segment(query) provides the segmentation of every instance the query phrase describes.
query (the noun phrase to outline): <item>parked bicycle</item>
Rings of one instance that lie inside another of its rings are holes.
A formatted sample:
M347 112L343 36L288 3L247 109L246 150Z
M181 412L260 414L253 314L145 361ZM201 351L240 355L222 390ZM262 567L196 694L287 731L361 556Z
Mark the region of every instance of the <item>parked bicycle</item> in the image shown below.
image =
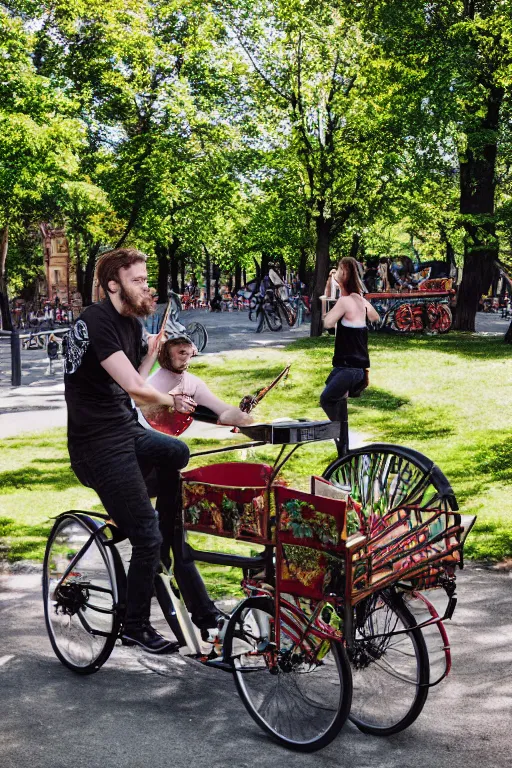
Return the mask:
M169 294L169 299L171 306L166 318L166 330L171 334L184 333L194 343L197 348L198 352L202 352L206 347L208 340L208 336L206 328L200 322L194 322L183 325L180 321L180 314L182 311L182 303L179 294L171 291ZM160 324L164 321L164 316L162 315L159 326L157 330L160 330Z
M303 420L254 425L240 430L251 440L192 455L197 456L270 444L282 446L273 466L243 462L212 465L182 472L183 519L186 530L233 538L261 546L259 553L251 557L193 550L194 560L242 568L245 598L222 623L205 654L180 596L171 570L161 566L155 581L156 595L168 623L186 655L200 663L232 673L239 694L253 720L283 746L308 753L327 745L338 733L348 716L362 732L386 736L403 730L419 716L429 692L450 670L450 649L443 622L455 609L455 568L462 565L462 547L472 521L461 521L452 489L442 472L422 454L400 446L377 444L347 452L311 480L310 494L282 485L278 479L282 467L302 444L338 437L347 448L348 424L343 413L341 423ZM55 521L46 550L43 577L45 619L52 646L61 663L81 674L95 672L105 663L121 633L127 579L118 548L125 535L104 515L72 510L61 514ZM437 626L443 643L445 671L431 681L429 655L421 630ZM421 590L443 586L449 599L442 619ZM417 624L404 598L426 605L431 618Z

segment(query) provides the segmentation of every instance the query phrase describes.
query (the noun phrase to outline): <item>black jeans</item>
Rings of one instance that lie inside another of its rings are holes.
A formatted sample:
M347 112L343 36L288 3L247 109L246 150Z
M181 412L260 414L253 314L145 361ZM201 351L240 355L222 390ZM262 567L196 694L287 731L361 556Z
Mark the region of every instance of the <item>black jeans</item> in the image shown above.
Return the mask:
M320 403L325 413L331 421L337 421L339 416L339 405L341 400L347 397L351 390L363 381L364 375L364 369L358 368L341 368L335 367L329 375L325 383L326 385L320 397Z
M140 427L140 432L113 446L105 447L98 443L71 450L71 465L81 483L95 490L107 512L132 543L132 555L127 577L127 600L125 625L132 628L149 619L154 577L161 557L167 559L170 547L173 551L175 575L187 606L196 620L216 610L210 599L184 540L182 526L179 471L188 464L189 448L182 442L172 437ZM150 496L157 495L156 512L150 501Z

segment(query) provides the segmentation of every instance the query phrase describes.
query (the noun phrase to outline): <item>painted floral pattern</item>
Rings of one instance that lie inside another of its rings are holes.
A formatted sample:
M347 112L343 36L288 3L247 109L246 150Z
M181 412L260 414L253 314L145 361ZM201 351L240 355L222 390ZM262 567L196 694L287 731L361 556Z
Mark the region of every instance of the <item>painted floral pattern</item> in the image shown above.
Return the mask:
M199 483L190 484L185 482L182 486L182 494L184 521L187 528L199 530L237 538L242 537L246 539L254 538L258 540L265 537L267 508L265 494L259 489L254 489L254 496L248 501L241 501L238 489L213 488ZM243 489L243 494L250 497L252 489Z
M280 577L282 589L292 594L296 592L293 582L307 589L301 590L319 596L326 595L330 593L343 594L344 586L344 560L321 550L300 546L284 544L282 548L283 552Z
M281 503L280 508L280 531L291 533L296 539L312 539L326 545L336 545L340 541L336 519L331 515L320 512L315 509L314 505L298 499L292 499Z

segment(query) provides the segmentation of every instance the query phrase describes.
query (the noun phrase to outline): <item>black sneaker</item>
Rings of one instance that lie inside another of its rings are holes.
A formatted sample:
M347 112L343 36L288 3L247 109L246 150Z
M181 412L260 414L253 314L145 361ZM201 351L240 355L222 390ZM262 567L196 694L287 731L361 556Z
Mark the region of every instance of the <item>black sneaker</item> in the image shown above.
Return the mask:
M214 642L217 632L212 632L209 630L219 630L226 619L227 615L218 611L216 611L211 613L192 619L195 624L200 630L202 640L206 642Z
M140 626L124 630L121 637L122 644L128 646L138 645L148 652L156 654L173 653L179 650L179 643L174 641L170 641L165 638L152 627L150 623L145 623Z

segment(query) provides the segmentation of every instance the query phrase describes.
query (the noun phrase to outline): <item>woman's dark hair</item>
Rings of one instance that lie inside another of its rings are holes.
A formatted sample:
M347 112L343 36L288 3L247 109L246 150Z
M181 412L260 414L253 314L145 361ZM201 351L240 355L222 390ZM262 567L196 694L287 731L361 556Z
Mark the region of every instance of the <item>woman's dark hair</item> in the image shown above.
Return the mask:
M130 248L122 248L106 252L99 258L96 267L96 278L106 295L109 293L108 284L111 280L119 282L119 273L120 269L129 267L138 262L146 262L147 256L140 251Z
M357 261L351 257L343 257L339 263L339 267L344 267L346 274L343 284L343 288L348 294L353 293L363 295L364 289L359 272Z

